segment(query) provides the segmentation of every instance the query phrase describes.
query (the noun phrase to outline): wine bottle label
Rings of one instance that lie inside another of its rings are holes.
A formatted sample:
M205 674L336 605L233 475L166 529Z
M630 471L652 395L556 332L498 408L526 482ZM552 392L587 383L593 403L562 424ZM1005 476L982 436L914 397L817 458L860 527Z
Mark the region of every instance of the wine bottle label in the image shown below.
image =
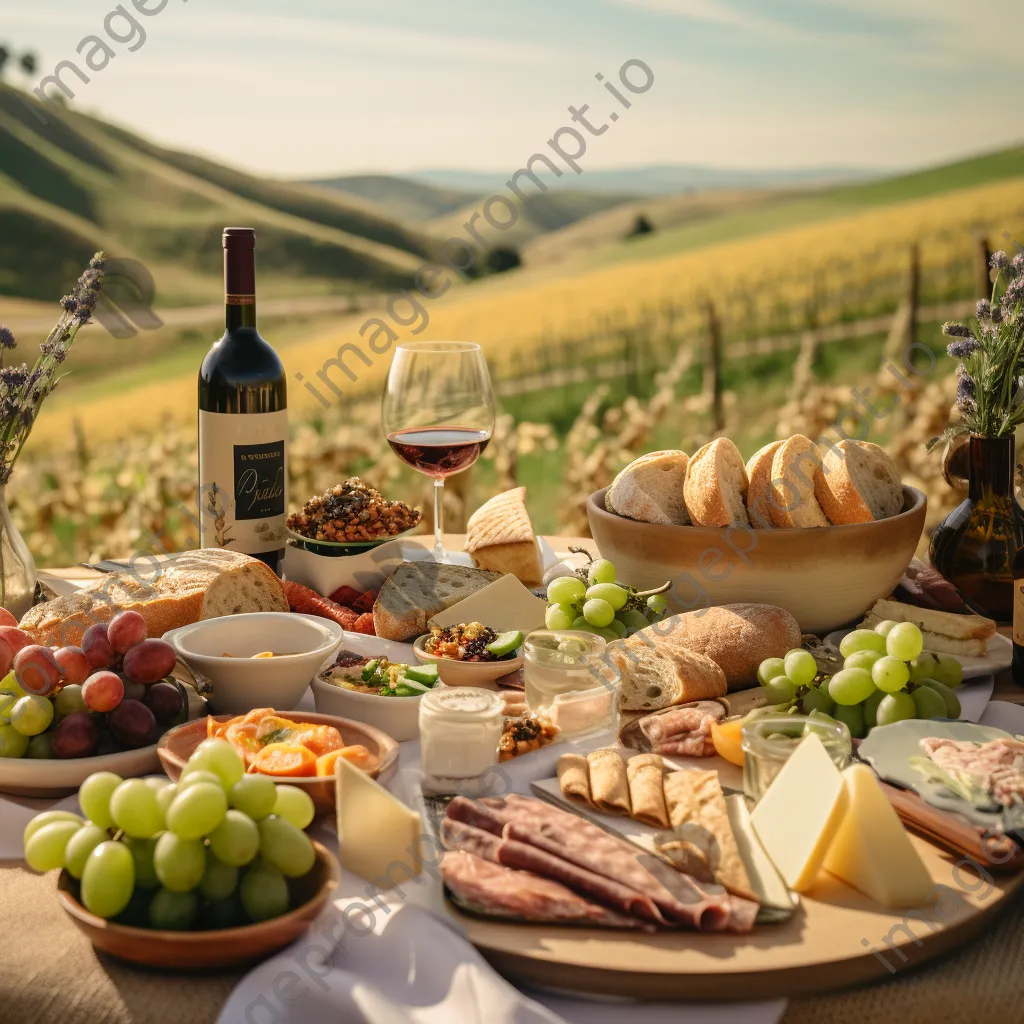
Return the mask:
M255 295L230 294L226 294L224 303L228 306L251 306L255 304Z
M1013 644L1024 647L1024 578L1014 579L1014 594L1012 636Z
M272 413L230 414L199 411L199 434L201 542L203 547L222 547L249 554L256 554L284 547L286 534L287 446L287 410Z

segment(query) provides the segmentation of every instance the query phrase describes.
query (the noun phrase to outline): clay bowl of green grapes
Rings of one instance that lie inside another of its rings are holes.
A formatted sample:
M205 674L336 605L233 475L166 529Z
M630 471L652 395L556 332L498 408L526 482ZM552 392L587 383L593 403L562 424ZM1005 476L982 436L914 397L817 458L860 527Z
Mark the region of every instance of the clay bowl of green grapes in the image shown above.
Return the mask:
M952 655L924 652L921 630L910 622L882 621L872 629L855 629L843 638L833 664L803 649L790 650L783 658L768 658L759 665L758 678L767 704L783 710L794 709L802 713L826 715L847 725L854 740L864 738L875 726L885 726L909 719L958 719L962 711L956 691L964 679L960 661Z
M317 916L339 883L340 870L334 855L305 834L315 815L312 800L302 789L245 772L241 758L228 742L214 738L199 745L176 783L158 777L124 779L111 772L97 772L84 781L78 793L82 815L55 809L35 816L24 832L24 856L29 868L41 873L59 869L57 899L66 913L100 951L136 964L172 970L221 968L255 962L296 940Z

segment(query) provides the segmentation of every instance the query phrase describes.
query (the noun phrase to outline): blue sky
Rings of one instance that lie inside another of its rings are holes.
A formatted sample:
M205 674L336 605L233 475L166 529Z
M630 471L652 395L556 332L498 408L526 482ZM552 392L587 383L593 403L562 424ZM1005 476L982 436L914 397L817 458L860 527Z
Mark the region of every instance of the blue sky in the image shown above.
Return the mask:
M254 170L290 176L435 167L508 171L544 145L555 129L568 122L567 105L588 103L603 116L617 105L593 78L598 71L614 81L622 61L635 57L650 65L656 80L606 134L591 140L585 163L590 168L673 162L744 168L775 168L829 165L917 166L1024 140L1023 4L1018 0L620 0L367 0L169 0L159 13L142 19L148 38L135 52L111 41L117 57L77 90L76 103L172 146L200 151ZM4 14L0 42L38 50L46 73L61 59L77 59L75 48L84 35L100 34L115 0L34 0Z

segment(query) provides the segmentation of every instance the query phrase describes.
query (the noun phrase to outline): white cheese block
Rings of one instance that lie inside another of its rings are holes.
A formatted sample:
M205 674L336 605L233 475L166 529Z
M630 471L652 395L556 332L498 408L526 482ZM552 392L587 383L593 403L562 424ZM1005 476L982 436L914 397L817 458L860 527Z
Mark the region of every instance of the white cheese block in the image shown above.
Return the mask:
M442 627L473 622L479 622L499 632L517 630L527 633L544 626L546 602L533 594L513 575L507 574L429 619L428 624Z
M751 821L764 849L790 888L803 893L813 884L844 812L846 799L842 776L831 760L819 738L813 734L805 737L786 762L752 812Z
M336 766L337 828L339 839L340 859L343 867L378 885L382 892L418 875L422 867L419 839L423 832L419 815L412 811L382 786L344 758L337 758Z
M825 869L859 891L889 908L922 907L934 883L894 809L886 797L870 767L864 764L853 764L842 773L847 800L847 809L825 857Z

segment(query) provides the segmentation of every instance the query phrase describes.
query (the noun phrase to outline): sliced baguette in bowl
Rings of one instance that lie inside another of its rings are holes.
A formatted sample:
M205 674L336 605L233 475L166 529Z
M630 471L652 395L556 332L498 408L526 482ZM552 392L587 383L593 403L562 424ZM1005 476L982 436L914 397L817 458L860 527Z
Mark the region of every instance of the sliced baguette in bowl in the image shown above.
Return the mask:
M815 495L815 475L822 463L816 445L804 435L794 435L779 446L772 458L771 478L768 488L768 503L770 515L775 526L781 528L811 528L828 526L829 522L821 508Z
M619 473L608 490L606 501L607 507L616 514L640 521L668 525L687 525L691 522L684 498L684 484L689 460L686 453L678 450L666 450L647 454L634 460Z
M723 528L730 526L749 526L746 503L748 490L748 480L742 456L734 443L727 438L718 438L700 448L689 460L684 487L685 503L694 524L705 527Z
M776 440L762 447L748 461L745 467L749 483L747 498L747 508L751 525L759 529L771 529L773 525L769 502L773 460L775 453L783 444L783 440Z
M866 441L842 440L829 448L814 476L814 488L817 499L829 522L840 525L877 521L897 515L903 509L903 492L898 470L887 452L878 445Z

